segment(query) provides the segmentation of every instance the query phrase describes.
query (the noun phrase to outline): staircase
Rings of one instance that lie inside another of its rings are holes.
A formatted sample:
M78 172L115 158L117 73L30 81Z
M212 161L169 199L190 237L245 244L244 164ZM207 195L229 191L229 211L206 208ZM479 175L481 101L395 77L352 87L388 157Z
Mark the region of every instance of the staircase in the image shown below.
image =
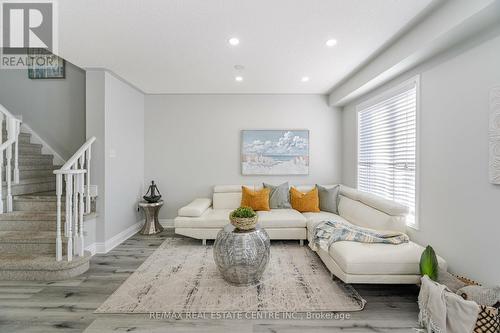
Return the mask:
M10 189L12 196L12 212L6 212L8 187L6 181L7 177L6 154L3 154L2 183L3 203L4 211L0 216L0 280L57 280L70 278L85 272L89 267L90 254L86 252L81 255L67 257L67 238L62 236L62 260L56 260L57 207L56 186L56 177L53 172L61 166L53 166L53 156L42 154L42 145L31 143L31 135L27 133L19 133L18 140L18 160L19 182L10 184ZM64 213L60 217L62 223L61 230L64 235L65 218L64 214L65 206L65 194L62 193L61 207ZM4 121L2 128L2 142L6 141L8 137ZM14 158L11 163L14 170Z

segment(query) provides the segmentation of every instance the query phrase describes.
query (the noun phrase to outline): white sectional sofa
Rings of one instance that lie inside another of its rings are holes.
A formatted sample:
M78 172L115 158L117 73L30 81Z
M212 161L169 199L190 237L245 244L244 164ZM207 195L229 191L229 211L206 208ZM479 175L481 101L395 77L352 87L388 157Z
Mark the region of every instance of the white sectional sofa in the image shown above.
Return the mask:
M292 209L275 209L257 212L260 225L266 230L272 240L300 240L301 246L304 240L311 242L316 225L325 220L346 221L360 226L378 230L389 230L406 232L406 220L407 208L397 203L363 192L342 185L338 203L338 215L329 212L301 213ZM328 252L318 248L317 253L331 273L347 283L391 283L410 284L419 282L419 262L423 247L413 242L399 245L379 244L371 244L347 241L333 243ZM241 198L241 185L219 185L214 187L213 197L197 199L179 210L175 223L175 233L202 240L205 245L206 239L215 239L219 230L229 222L229 213L240 206ZM298 185L297 190L305 192L311 190L315 185ZM440 268L446 269L446 262L439 257ZM244 185L254 189L260 189L263 185ZM323 185L327 187L334 185Z

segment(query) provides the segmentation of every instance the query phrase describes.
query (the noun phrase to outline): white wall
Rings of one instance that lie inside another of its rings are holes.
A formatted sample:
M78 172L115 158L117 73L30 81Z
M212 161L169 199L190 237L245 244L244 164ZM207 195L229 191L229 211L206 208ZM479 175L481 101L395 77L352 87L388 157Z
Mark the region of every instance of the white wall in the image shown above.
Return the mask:
M22 115L25 122L64 159L68 159L81 145L85 140L85 71L66 61L66 79L43 79L33 80L28 78L27 70L0 69L0 102L14 115Z
M106 200L105 193L105 166L106 162L105 153L105 71L86 71L86 134L88 138L95 136L96 140L91 148L91 161L90 165L91 183L97 185L99 194L97 198L96 209L98 214L96 226L94 230L97 234L86 236L102 243L106 240L105 229L106 214L105 207Z
M419 231L411 231L411 236L422 245L430 244L448 261L451 270L488 284L500 284L500 266L498 262L500 226L500 187L488 183L488 149L489 92L492 87L500 84L500 36L487 40L471 41L469 45L463 45L425 64L363 98L367 98L415 74L421 73L421 96L419 148L420 152L419 164L421 181L418 186L420 195L419 222ZM361 100L348 104L344 109L342 120L343 130L342 179L347 185L356 186L356 106Z
M106 73L105 94L105 117L106 139L105 147L106 169L106 236L114 236L141 220L141 216L137 211L137 204L143 193L144 171L144 94L109 73Z
M328 108L326 96L314 95L147 95L145 106L145 182L156 181L165 199L166 203L160 214L162 218L174 218L178 208L197 197L209 197L214 184L235 184L265 182L278 183L288 180L292 183L331 183L340 181L340 116L339 111ZM310 129L310 174L306 176L242 176L240 164L240 137L242 129Z
M96 141L92 148L92 158L91 169L92 183L98 185L99 191L97 206L97 213L96 238L98 251L107 251L111 245L110 240L117 237L126 238L127 233L135 233L137 224L143 218L137 210L137 204L144 190L143 182L144 178L144 94L112 74L101 70L88 70L87 75L87 137L96 136Z

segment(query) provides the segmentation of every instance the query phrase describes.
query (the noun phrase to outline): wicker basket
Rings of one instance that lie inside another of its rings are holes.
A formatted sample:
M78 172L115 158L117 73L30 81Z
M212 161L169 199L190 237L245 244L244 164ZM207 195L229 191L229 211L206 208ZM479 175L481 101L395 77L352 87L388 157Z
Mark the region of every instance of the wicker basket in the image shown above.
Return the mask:
M480 309L474 330L472 331L475 333L496 333L500 332L500 315L499 311L496 307L480 305ZM476 285L477 286L481 286L481 284L471 279L457 275L453 276L468 286Z
M462 276L456 275L454 275L457 279L464 283L468 286L472 285L476 285L481 286L481 284L473 280Z
M257 223L257 215L251 218L243 218L233 217L231 212L229 216L230 221L233 226L238 229L243 230L249 230L254 229Z
M481 305L479 303L479 311L475 326L472 332L475 333L500 333L500 315L499 311L496 307ZM436 282L447 286L452 293L456 293L458 289L467 286L477 285L480 286L481 284L475 281L465 277L445 272L440 271L439 275L440 279ZM459 280L459 284L455 283Z

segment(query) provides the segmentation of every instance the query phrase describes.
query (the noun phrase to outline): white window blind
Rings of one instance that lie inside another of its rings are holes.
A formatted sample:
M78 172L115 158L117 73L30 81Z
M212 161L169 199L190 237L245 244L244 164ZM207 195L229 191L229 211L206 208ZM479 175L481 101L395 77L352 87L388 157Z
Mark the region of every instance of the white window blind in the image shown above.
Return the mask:
M408 220L409 224L415 224L416 180L416 144L417 80L412 80L391 92L366 103L358 107L358 189L370 192L400 203L409 207L410 213Z

